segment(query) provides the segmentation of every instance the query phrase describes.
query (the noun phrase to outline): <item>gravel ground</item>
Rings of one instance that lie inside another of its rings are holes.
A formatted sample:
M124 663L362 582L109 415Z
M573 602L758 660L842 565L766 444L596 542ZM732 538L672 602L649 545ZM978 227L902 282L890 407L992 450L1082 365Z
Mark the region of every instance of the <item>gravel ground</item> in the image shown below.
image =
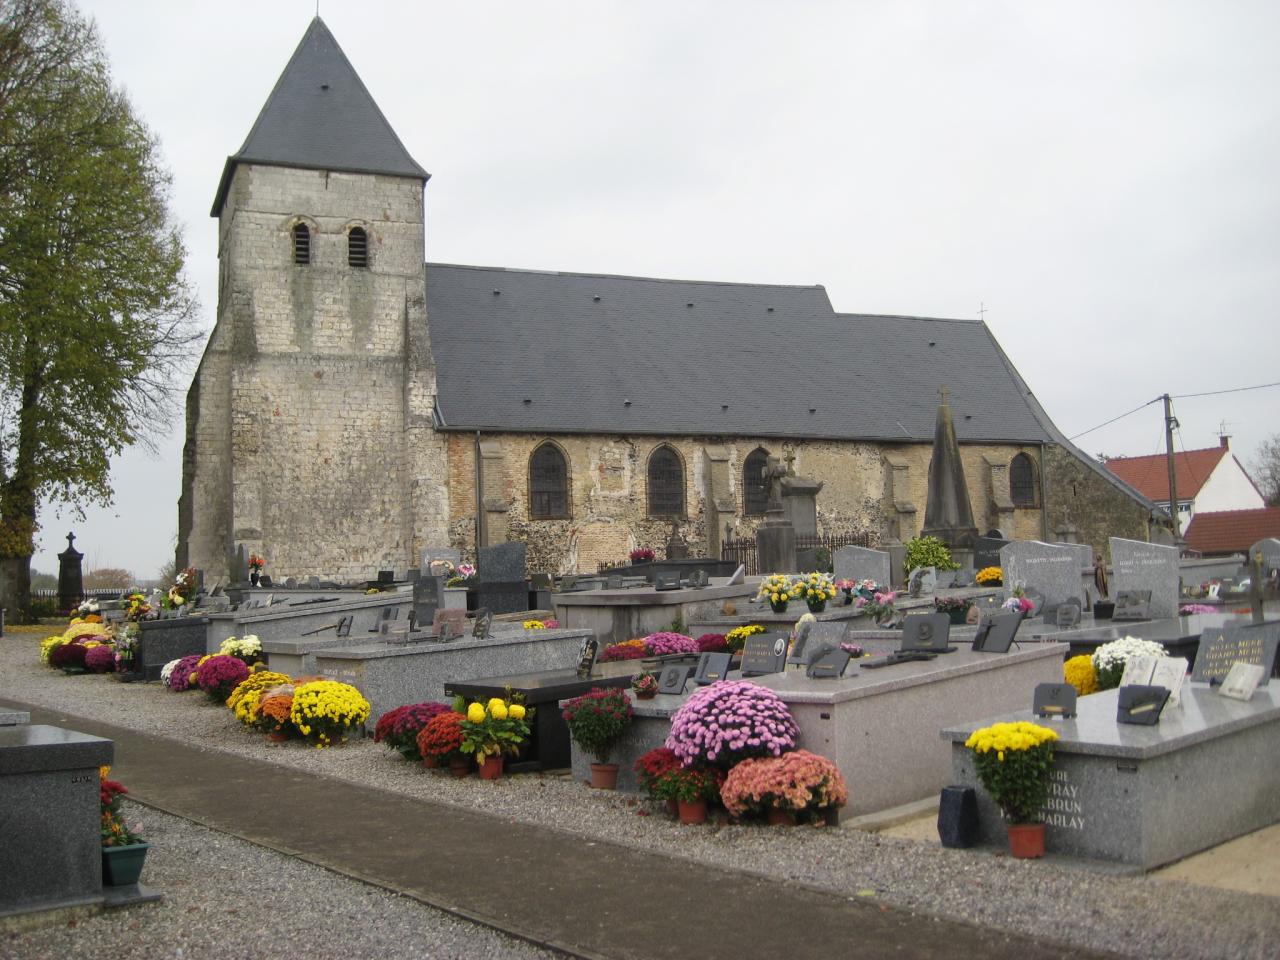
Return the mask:
M319 751L296 743L273 744L241 727L229 711L208 705L198 693L172 694L156 684L120 684L105 676L66 677L39 664L36 636L9 635L0 640L0 694L133 729L385 789L429 801L454 804L571 833L824 888L929 913L1135 957L1274 958L1280 937L1280 904L1272 897L1244 894L1143 877L1117 877L1076 864L1029 861L866 833L852 828L787 830L724 825L682 829L656 813L647 801L589 790L567 777L525 775L489 783L432 775L367 739ZM228 875L189 878L192 887L205 883L205 904L225 896L241 861L236 861ZM251 865L282 858L239 843ZM435 929L441 915L393 897L391 903L434 916L422 924ZM359 884L349 884L348 899L378 896ZM169 892L169 883L148 867L147 881ZM76 941L65 934L49 943L61 949ZM447 934L437 955L451 956ZM199 937L200 924L194 915L189 935ZM317 925L328 909L319 905L314 912ZM529 949L506 940L509 950ZM288 934L264 925L273 934Z

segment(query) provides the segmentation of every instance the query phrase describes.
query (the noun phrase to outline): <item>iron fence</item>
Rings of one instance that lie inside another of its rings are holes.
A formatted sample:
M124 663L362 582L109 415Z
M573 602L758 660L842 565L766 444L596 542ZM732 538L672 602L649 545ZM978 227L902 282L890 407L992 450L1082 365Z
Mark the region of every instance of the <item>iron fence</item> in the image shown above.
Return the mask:
M872 538L870 532L841 534L796 536L796 553L826 550L827 557L819 559L817 566L821 569L828 569L835 551L844 546L872 547ZM756 538L752 536L747 538L726 540L722 546L721 558L744 566L748 575L755 575L761 572L758 568Z

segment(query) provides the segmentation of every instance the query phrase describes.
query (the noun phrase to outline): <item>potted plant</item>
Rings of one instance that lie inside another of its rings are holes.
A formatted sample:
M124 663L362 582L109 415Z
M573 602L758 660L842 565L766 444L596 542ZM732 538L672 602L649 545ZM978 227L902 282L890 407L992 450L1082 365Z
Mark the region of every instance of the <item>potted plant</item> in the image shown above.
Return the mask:
M1128 660L1134 656L1167 657L1167 652L1163 646L1155 642L1127 636L1118 640L1099 646L1092 655L1092 661L1099 691L1118 687Z
M465 777L469 769L468 759L461 749L463 740L462 724L465 718L454 709L435 716L425 725L416 738L416 743L424 765L430 767L447 764L455 777Z
M260 555L251 551L247 563L250 570L250 581L253 586L258 586L261 576L261 572L265 564L265 559Z
M1067 659L1064 664L1064 680L1075 688L1078 698L1097 692L1099 688L1093 664L1092 655L1083 654Z
M958 625L965 623L968 611L972 604L970 598L936 598L934 604L937 611L948 614L951 623Z
M120 798L129 791L121 784L107 778L111 768L103 765L100 769L100 787L102 866L103 884L109 886L123 886L137 883L144 865L146 854L151 845L132 831L124 821Z
M625 733L631 722L633 714L630 699L625 691L619 688L594 688L588 693L566 702L562 714L574 742L597 759L591 766L591 786L596 789L616 789L618 769L616 764L609 763L609 754L615 744Z
M906 544L906 557L904 563L904 569L907 574L919 567L933 567L941 571L959 569L959 564L954 562L950 550L937 536L923 536L908 540Z
M998 587L1003 585L1003 575L1002 568L998 566L990 566L984 568L977 573L975 580L978 585L986 587Z
M256 715L255 726L266 734L268 740L280 744L300 734L293 722L293 685L289 684L275 687L263 691L259 696L255 711Z
M241 638L233 636L226 638L220 645L218 653L222 655L235 657L241 660L251 668L258 663L263 662L262 647L260 640L256 635L248 634Z
M482 779L496 779L502 775L504 753L515 754L530 734L525 707L494 696L487 703L473 702L468 706L461 724L462 735L461 752L475 756Z
M207 658L196 668L196 683L211 701L222 704L226 701L234 689L250 675L249 667L238 657L218 654Z
M834 586L836 590L841 591L844 595L843 605L851 605L853 601L853 592L858 586L857 582L849 579L842 579L834 582Z
M666 801L668 812L674 817L678 812L677 800L673 797L659 797L658 784L663 775L677 768L681 765L673 751L666 747L658 747L650 750L637 759L633 767L638 786L652 798Z
M897 617L897 610L895 606L896 594L892 591L881 591L873 592L869 598L859 591L854 601L855 608L861 613L872 617L876 624L886 626L893 624Z
M300 684L294 688L289 720L301 736L313 742L319 747L326 747L343 742L353 731L359 730L368 718L371 708L369 702L351 685L329 680L319 680Z
M659 685L657 676L649 671L643 671L633 678L631 685L636 698L642 700L648 700L656 697Z
M425 759L418 746L418 735L435 716L452 711L448 705L438 702L424 702L396 707L383 714L375 724L374 743L385 743L407 760L417 762Z
M721 790L721 798L730 814L737 817L753 814L765 814L770 824L794 824L800 820L826 820L831 812L845 805L848 799L847 786L837 767L831 760L804 750L795 750L776 757L749 759L735 766L729 773Z
M683 764L713 766L727 770L743 759L761 756L777 756L795 748L798 728L787 706L775 692L748 681L722 681L702 687L690 696L672 718L672 726L665 745L673 750Z
M169 662L162 668L161 680L172 692L182 692L196 688L195 679L195 672L200 662L205 659L204 655L192 654Z
M632 564L648 563L654 560L655 554L652 548L639 548L631 550L629 554L629 559Z
M757 596L757 600L767 600L773 613L782 613L786 611L789 601L798 596L798 585L790 576L783 574L771 574L762 581Z
M827 601L834 599L837 591L829 573L814 572L804 575L795 581L794 586L800 598L805 601L811 613L820 613L824 611Z
M293 682L289 676L278 672L262 671L251 675L234 688L226 700L226 705L246 727L257 728L260 710L260 703L265 691L284 685L289 685Z
M740 654L744 647L746 639L752 636L766 632L764 626L760 624L748 624L731 629L724 636L724 645L722 649L733 654Z
M676 800L678 817L681 824L698 824L706 822L708 804L719 796L720 786L724 779L723 771L698 765L674 767L658 777L654 790L655 794L661 800Z
M974 731L964 745L971 750L976 773L984 789L999 807L1007 823L1011 852L1017 858L1031 858L1043 856L1045 823L1038 819L1048 797L1049 782L1053 764L1053 742L1059 738L1054 730L1028 722L1000 722Z

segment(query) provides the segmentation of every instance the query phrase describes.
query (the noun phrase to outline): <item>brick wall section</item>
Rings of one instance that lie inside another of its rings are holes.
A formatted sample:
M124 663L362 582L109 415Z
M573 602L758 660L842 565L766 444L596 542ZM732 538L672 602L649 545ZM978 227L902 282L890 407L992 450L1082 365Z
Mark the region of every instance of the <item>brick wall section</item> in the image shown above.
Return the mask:
M200 413L189 428L183 494L189 516L178 554L214 578L227 575L226 554L237 545L265 554L272 576L367 577L380 568L402 570L415 564L419 543L443 539L447 492L440 475L442 443L429 427L436 382L426 334L421 183L416 180L242 164L237 168L220 221L220 282L218 321L191 393ZM369 269L352 269L347 264L347 229L364 227L369 237ZM313 229L310 265L293 264L291 228L301 221Z

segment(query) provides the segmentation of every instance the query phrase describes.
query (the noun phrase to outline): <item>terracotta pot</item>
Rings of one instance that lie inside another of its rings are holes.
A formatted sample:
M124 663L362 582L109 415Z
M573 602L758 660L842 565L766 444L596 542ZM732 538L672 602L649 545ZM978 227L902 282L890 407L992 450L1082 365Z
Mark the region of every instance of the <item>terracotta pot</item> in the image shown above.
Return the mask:
M289 738L288 734L276 731L278 732L270 732L266 735L269 742L280 743L287 741Z
M592 789L609 790L616 790L619 768L617 764L590 763L591 785Z
M504 758L500 755L487 755L479 766L479 775L481 779L491 780L495 780L501 777L503 773L503 766Z
M1025 824L1009 824L1007 828L1011 855L1016 858L1038 858L1043 856L1045 852L1045 823L1027 823Z
M449 768L452 775L457 778L464 778L469 775L471 768L470 762L466 757L450 759Z
M678 800L678 816L681 824L701 824L706 822L707 816L707 802L703 800L689 802Z
M678 818L679 814L678 801L673 798L669 798L665 801L667 813L673 818Z
M794 827L796 824L796 817L794 812L778 808L770 808L767 812L766 820L769 826L790 826Z
M439 763L438 758L433 756L422 757L422 766L427 769L434 769L438 767Z

